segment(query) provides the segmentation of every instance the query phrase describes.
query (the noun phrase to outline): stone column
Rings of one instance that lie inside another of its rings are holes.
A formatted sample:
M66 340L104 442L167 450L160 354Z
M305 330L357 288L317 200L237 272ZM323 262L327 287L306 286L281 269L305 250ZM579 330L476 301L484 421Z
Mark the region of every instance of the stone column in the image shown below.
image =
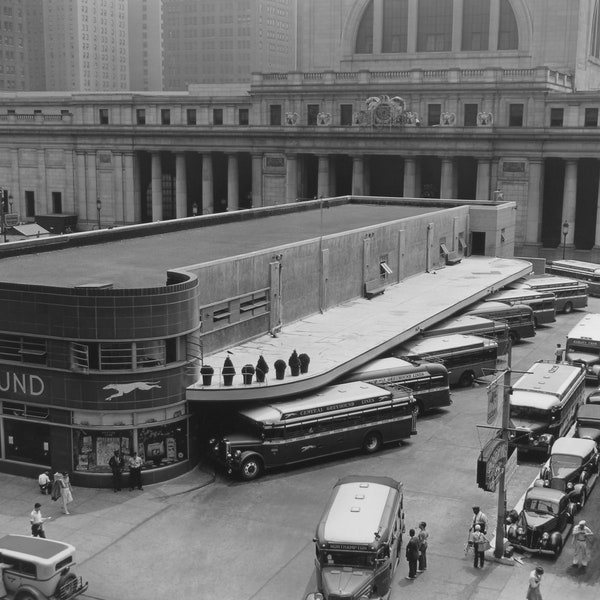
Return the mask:
M183 218L187 216L187 188L186 165L185 152L176 152L176 167L175 198L176 218Z
M123 154L115 152L113 155L113 171L114 175L113 184L113 191L112 196L113 206L112 213L113 223L123 224L124 220L124 205L126 201L124 197L123 188ZM107 225L110 225L110 210L108 214L109 218Z
M412 198L416 197L417 190L416 189L416 159L412 158L404 158L404 175L403 196L407 198Z
M152 214L152 221L160 221L163 219L162 200L162 173L160 153L158 152L152 152L151 157L151 170Z
M11 177L9 193L13 195L13 213L19 215L19 219L23 222L26 212L24 198L21 193L19 159L19 149L13 149L10 151L11 169ZM67 184L70 185L70 189L73 190L74 184L73 173L71 173L71 180L67 179ZM70 156L71 166L74 159L74 152L70 152Z
M86 174L86 156L85 152L76 152L76 177L77 181L76 184L77 188L76 211L79 220L87 220L88 216L87 211L87 197Z
M597 200L597 211L596 218L595 235L595 239L594 246L599 248L600 244L600 180L598 185ZM600 168L600 161L597 161L597 167Z
M330 197L329 186L329 155L318 155L318 178L317 195L320 197Z
M353 156L352 183L352 196L360 196L364 195L364 161L363 156Z
M213 177L212 156L209 152L202 155L202 205L200 214L212 214L214 210L214 200Z
M298 192L298 166L297 162L298 158L296 154L288 154L286 157L286 203L292 203L297 200Z
M476 200L491 200L490 195L490 163L489 159L478 159L477 172L476 195Z
M123 152L123 192L124 200L123 217L125 224L137 223L140 219L139 184L139 174L135 166L133 152Z
M454 173L453 169L454 165L452 157L442 157L441 162L441 173L440 194L440 198L452 198L453 194L453 177Z
M263 206L262 189L262 172L263 154L252 154L252 208Z
M228 155L228 168L227 179L228 183L227 196L227 211L235 211L239 210L239 187L238 164L238 158L237 154L233 153Z
M525 234L525 242L529 244L535 244L540 242L540 231L542 208L542 198L541 194L542 180L542 160L529 160L529 170L528 193L527 210Z
M63 206L63 212L68 213L76 213L75 200L75 162L76 158L74 150L65 151L65 196ZM17 191L15 189L15 198L18 201L19 196Z
M40 193L40 197L36 199L36 214L48 214L52 213L51 200L48 193L47 186L45 155L45 149L39 149L37 153L38 155L38 163L37 167Z
M576 204L577 176L577 160L571 159L566 161L563 197L563 203L561 227L561 237L562 235L562 223L566 221L569 223L569 230L566 239L566 244L573 244L575 228Z

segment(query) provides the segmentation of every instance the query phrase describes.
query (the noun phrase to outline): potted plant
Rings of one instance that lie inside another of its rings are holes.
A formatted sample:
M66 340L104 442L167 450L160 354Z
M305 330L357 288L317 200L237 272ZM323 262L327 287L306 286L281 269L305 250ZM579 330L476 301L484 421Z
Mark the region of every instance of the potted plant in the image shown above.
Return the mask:
M299 358L300 364L300 372L302 373L306 373L308 372L308 368L310 361L310 357L305 353L301 353L298 358Z
M285 370L287 366L284 360L280 359L279 359L275 361L274 366L276 373L276 379L280 380L285 378L284 377Z
M236 371L231 360L229 356L227 356L224 362L223 369L222 367L223 382L225 386L231 386L233 381L233 377L236 373Z
M255 372L255 367L251 364L247 364L242 367L242 369L243 383L247 385L251 384L252 382L252 378Z
M296 350L294 349L288 361L288 365L290 366L291 374L293 376L298 376L300 372L300 361Z
M214 369L211 365L204 364L200 369L200 373L202 377L202 384L205 386L210 386L212 382L212 377L214 373Z
M260 355L256 367L256 382L264 382L265 376L268 372L269 368L267 363L263 356L264 355Z

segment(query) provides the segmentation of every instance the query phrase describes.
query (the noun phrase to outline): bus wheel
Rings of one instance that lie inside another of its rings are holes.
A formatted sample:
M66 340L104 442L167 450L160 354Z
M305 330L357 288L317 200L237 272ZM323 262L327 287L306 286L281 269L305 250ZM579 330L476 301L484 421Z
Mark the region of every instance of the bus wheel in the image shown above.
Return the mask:
M563 313L568 314L572 312L573 308L573 306L571 302L566 302L563 308Z
M257 478L261 474L262 470L262 465L260 461L257 457L253 456L254 457L247 458L243 463L241 469L241 475L244 480L249 481Z
M459 382L460 387L471 387L475 379L473 371L465 371L461 376Z
M363 443L363 450L368 454L376 452L381 448L382 443L381 438L379 434L375 432L371 432L365 436Z
M425 410L422 402L421 401L417 401L416 404L416 410L417 418L422 416L425 414Z

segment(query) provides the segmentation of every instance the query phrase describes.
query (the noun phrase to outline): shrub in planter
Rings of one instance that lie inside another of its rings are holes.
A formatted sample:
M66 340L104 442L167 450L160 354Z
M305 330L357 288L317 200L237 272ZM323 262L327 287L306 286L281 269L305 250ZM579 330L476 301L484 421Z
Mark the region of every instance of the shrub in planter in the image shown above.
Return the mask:
M292 376L297 376L300 372L300 361L297 353L295 348L288 361L290 368Z
M308 368L310 361L310 357L305 353L301 353L298 358L299 358L300 364L300 372L302 373L306 373L308 372Z
M285 370L287 366L284 360L280 359L279 359L275 361L274 366L276 373L276 379L280 379L278 380L284 379Z
M243 383L247 385L251 384L252 382L252 378L255 372L255 370L254 366L250 364L245 364L242 368Z
M222 370L223 382L225 386L231 386L233 381L233 376L237 373L230 358L227 356L224 362Z
M202 377L202 382L205 387L211 385L212 379L214 372L214 368L209 365L203 365L200 369L200 373Z
M256 378L257 382L264 382L265 376L268 372L269 368L267 363L263 356L264 355L260 355L256 367Z

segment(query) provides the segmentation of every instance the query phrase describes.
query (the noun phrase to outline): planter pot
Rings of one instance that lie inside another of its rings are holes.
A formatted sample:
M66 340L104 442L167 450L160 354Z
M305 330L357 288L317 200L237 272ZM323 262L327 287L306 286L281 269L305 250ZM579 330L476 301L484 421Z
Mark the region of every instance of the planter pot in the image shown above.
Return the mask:
M225 386L232 386L234 374L224 374L223 377L223 382Z
M202 382L203 386L210 386L212 382L212 375L202 375Z
M257 370L256 373L256 381L260 383L264 382L265 380L265 373Z
M281 370L276 370L276 379L281 380L283 380L284 379L285 369Z
M248 385L252 383L252 379L253 375L250 373L244 373L242 374L243 378L243 383L246 385Z
M300 369L300 373L302 373L303 374L308 372L308 369L309 365L307 364L301 364Z
M295 367L290 367L292 377L293 376L298 376L300 373L300 366L293 366Z

